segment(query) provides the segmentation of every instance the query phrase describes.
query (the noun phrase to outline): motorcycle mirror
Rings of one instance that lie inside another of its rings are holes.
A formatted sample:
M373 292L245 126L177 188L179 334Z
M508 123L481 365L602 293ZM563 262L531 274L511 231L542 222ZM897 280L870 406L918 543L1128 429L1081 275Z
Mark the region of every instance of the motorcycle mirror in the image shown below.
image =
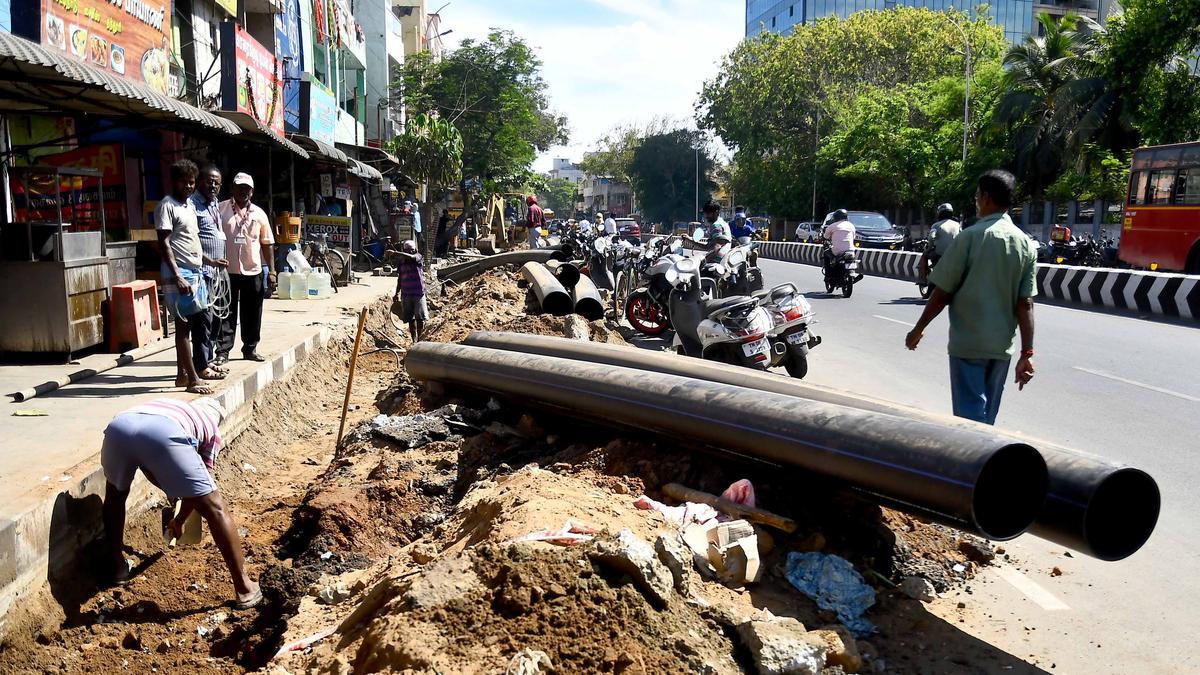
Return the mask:
M701 228L695 228L692 233L692 238L697 240L705 238L705 231Z

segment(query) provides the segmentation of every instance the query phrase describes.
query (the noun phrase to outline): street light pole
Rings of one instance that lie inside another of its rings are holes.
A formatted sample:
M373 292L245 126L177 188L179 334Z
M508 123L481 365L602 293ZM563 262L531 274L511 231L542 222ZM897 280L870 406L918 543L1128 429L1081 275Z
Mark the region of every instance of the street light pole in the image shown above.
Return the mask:
M970 128L970 102L972 58L969 38L964 28L956 21L952 15L948 15L950 22L958 29L964 40L965 52L965 90L964 113L963 156L964 170L968 157L969 138ZM952 5L949 10L954 10Z
M695 192L694 217L698 217L699 212L698 195L698 189L699 185L698 178L698 153L699 149L698 146L694 148L695 154L695 185L694 183Z

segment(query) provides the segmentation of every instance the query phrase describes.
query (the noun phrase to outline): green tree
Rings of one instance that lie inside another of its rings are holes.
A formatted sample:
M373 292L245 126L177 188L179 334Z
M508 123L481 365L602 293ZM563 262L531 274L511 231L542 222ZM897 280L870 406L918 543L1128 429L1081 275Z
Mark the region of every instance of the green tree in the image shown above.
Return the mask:
M540 72L541 62L525 42L508 31L492 31L484 41L467 40L440 60L434 60L427 51L408 57L393 88L404 101L410 114L434 113L456 126L463 139L463 171L466 176L480 179L483 188L492 191L516 188L528 179L530 165L538 153L567 141L566 119L551 111Z
M634 151L629 170L632 185L643 213L649 222L662 222L691 221L700 217L696 212L697 187L701 204L709 199L715 184L708 177L714 165L701 132L687 129L677 129L642 138Z
M577 189L577 184L565 178L548 178L533 191L538 195L541 206L554 211L557 217L568 218L573 216L575 208Z
M447 121L425 114L420 114L408 119L404 133L390 140L389 149L399 160L402 173L421 182L428 183L434 191L452 186L457 183L462 173L463 140L457 129Z
M589 175L610 177L620 182L631 183L630 168L634 159L634 153L644 138L668 132L680 127L681 123L668 117L653 117L649 122L642 126L632 123L621 123L608 130L594 145L594 150L586 154L580 165L581 169Z

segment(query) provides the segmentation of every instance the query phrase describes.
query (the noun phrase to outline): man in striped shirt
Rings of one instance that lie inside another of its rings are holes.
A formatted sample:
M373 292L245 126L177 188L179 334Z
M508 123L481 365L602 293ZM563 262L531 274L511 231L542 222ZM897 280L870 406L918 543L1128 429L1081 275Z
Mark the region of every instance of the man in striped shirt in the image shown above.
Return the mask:
M195 511L206 521L231 575L235 591L235 606L240 609L251 608L263 599L259 585L248 576L237 530L211 473L222 444L218 427L225 413L218 401L205 397L188 402L176 399L157 399L136 406L116 416L105 429L100 459L107 483L102 515L114 570L113 579L119 585L128 581L131 570L124 557L125 504L137 470L174 500L183 500L180 509L168 525L171 534L178 538L188 517Z
M214 307L227 306L229 282L225 249L226 238L221 225L218 201L222 180L221 170L212 165L207 165L201 170L196 189L189 198L196 211L199 237L202 249L203 273L210 290L210 299L213 305L189 321L193 346L193 360L197 372L201 378L211 380L224 378L228 372L217 358L215 343L220 337L223 317L217 314ZM217 297L218 290L226 297Z

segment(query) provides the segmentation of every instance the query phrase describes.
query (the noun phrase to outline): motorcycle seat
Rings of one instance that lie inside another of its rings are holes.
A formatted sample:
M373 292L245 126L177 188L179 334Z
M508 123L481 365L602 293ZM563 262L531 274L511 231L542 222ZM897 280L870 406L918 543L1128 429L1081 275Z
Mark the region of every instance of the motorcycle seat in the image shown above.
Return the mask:
M772 293L772 290L764 289L754 291L751 295L754 299L759 300L766 298Z
M733 297L705 300L701 304L701 310L705 315L710 316L719 312L724 312L743 307L747 309L756 306L757 302L754 298L743 296L735 296Z

